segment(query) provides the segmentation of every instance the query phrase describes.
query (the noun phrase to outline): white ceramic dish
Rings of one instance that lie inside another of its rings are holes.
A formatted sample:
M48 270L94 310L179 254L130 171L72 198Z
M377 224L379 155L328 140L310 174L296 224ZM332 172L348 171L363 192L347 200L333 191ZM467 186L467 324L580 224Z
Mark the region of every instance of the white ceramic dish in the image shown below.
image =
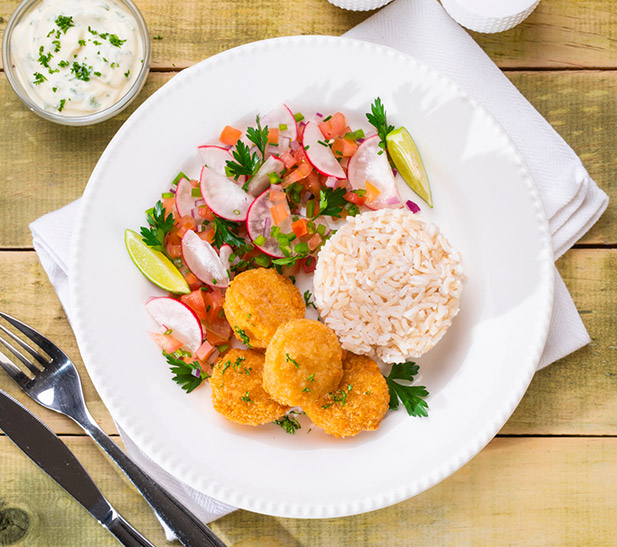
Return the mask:
M142 450L165 469L193 487L224 502L261 513L302 518L336 517L374 510L407 499L444 479L472 458L495 435L514 410L530 382L545 343L552 307L553 270L550 238L542 205L524 162L503 130L482 107L437 72L393 50L361 42L329 37L298 37L267 40L227 51L180 73L150 98L126 122L104 152L89 181L75 232L70 276L73 324L86 366L108 410ZM213 412L207 385L188 396L172 382L166 364L146 332L153 327L142 304L158 291L135 269L124 248L123 231L144 224L144 210L153 204L181 168L193 175L199 167L196 146L215 141L221 128L231 122L247 123L282 101L303 112L346 112L354 126L366 126L364 114L375 97L382 97L391 123L405 125L415 137L431 180L435 208L422 213L439 224L444 234L461 251L467 276L459 316L440 344L421 359L421 382L430 390L430 418L409 418L404 411L389 413L378 431L343 440L332 439L315 428L289 435L275 425L252 428L232 424Z

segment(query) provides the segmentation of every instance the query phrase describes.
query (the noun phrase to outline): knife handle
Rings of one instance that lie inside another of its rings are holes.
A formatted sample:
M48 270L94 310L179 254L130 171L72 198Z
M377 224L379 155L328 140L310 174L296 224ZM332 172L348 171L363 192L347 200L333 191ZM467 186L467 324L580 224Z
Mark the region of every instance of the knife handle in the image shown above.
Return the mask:
M122 470L136 487L162 521L168 526L185 547L226 547L224 543L213 533L208 526L197 518L183 505L135 464L100 428L90 416L90 420L77 421L85 430Z
M103 525L118 539L118 541L126 547L155 547L115 511L112 519Z

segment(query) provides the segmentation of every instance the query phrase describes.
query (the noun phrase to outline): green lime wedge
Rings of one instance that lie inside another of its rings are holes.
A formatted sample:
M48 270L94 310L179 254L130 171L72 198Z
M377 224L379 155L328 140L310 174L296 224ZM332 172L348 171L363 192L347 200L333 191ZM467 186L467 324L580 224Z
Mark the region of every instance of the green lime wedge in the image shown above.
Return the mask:
M172 293L187 294L191 292L189 287L186 281L180 272L168 258L162 253L146 245L138 234L130 229L125 229L125 242L127 250L133 262L142 273L154 284L167 291Z
M387 150L396 168L410 188L432 208L433 207L432 196L428 178L419 153L414 141L410 134L405 127L400 127L390 132L386 137Z

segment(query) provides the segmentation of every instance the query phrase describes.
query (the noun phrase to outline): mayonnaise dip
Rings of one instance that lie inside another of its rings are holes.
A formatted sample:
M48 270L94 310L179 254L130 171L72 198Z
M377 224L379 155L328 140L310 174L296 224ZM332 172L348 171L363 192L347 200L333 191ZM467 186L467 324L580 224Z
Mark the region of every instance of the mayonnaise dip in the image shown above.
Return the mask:
M122 98L135 82L144 62L144 45L136 20L124 6L113 0L43 0L26 13L13 30L10 45L11 63L24 90L34 102L46 110L68 116L82 116L106 109Z

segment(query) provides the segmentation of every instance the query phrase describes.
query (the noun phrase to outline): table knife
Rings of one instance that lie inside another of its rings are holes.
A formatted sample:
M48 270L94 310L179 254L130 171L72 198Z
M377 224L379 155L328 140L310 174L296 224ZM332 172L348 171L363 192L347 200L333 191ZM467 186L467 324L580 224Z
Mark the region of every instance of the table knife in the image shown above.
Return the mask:
M0 389L0 429L34 462L70 494L126 547L155 547L151 543L132 527L111 505L105 498L75 456L65 444L37 418L21 404Z

